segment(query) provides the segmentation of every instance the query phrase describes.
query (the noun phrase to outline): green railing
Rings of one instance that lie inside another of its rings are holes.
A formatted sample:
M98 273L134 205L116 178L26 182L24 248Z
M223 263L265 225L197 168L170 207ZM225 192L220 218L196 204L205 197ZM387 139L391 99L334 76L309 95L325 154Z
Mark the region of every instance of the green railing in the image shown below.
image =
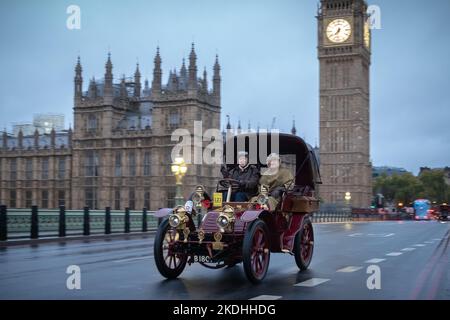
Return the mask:
M0 242L10 239L29 238L35 239L45 237L62 237L74 235L83 235L140 232L155 231L159 223L158 219L154 217L154 212L148 212L145 208L139 211L126 209L122 211L108 208L101 210L90 210L86 207L82 210L66 210L62 205L59 209L38 209L37 205L29 209L9 209L5 206L0 206ZM349 208L336 210L320 210L311 216L313 223L341 222L360 221L393 220L402 219L397 215L383 215L367 210L353 210Z
M155 230L158 225L158 219L153 216L154 212L147 211L145 208L139 211L135 210L111 210L108 207L103 210L89 210L87 207L82 210L67 210L62 206L58 209L39 209L36 205L29 209L9 209L5 206L0 206L0 241L17 238L30 238L34 239L44 237L61 237L75 235L105 234L116 233L145 232Z
M319 211L314 213L311 218L313 223L339 222L348 222L353 220L352 214L350 210L340 210L336 211Z

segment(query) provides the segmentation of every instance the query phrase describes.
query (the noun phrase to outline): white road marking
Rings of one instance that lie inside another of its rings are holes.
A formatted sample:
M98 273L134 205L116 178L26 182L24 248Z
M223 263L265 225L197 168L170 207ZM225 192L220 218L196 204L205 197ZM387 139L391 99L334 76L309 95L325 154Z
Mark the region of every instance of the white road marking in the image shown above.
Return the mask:
M401 252L393 252L386 254L386 256L398 256L404 254Z
M427 245L424 244L414 244L416 245L412 245L418 247L423 247Z
M282 298L282 296L266 295L261 295L254 297L248 300L278 300Z
M432 244L434 242L430 241L425 241L424 243L428 244Z
M435 241L440 241L443 239L439 238L435 238L431 240Z
M115 260L112 262L118 263L129 262L143 260L152 258L154 256L145 256L141 257L131 258L125 259Z
M387 259L383 259L376 258L372 259L365 261L365 263L376 263L374 264L379 263L384 261Z
M336 271L337 272L349 273L357 271L363 268L364 267L354 266L349 266L344 268L343 268Z
M364 236L371 237L391 237L395 235L395 233L369 233ZM360 237L365 235L362 233L354 233L347 236L354 237Z
M408 248L404 248L400 250L402 251L412 251L416 249L417 248L406 247Z
M354 237L364 235L361 233L352 233L354 234L350 234L349 237Z
M310 279L296 284L293 286L310 287L314 287L330 280L331 279L316 278L312 278Z

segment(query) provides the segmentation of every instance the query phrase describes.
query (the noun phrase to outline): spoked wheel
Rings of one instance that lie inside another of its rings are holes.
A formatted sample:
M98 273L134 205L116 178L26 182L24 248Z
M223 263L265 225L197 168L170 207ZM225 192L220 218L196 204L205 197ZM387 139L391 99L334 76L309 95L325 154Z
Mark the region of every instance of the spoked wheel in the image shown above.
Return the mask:
M268 233L266 225L263 221L258 219L252 222L252 223L247 230L244 238L243 247L243 264L246 275L249 280L254 283L258 283L262 281L266 275L270 259L270 246Z
M185 268L187 260L187 255L180 255L173 252L174 246L179 237L177 231L170 228L166 218L160 225L156 234L154 244L154 256L156 265L161 275L169 279L173 279L179 276Z
M294 254L296 263L298 267L302 270L306 270L308 267L312 259L314 247L314 238L313 227L309 217L305 217L303 221L302 226L300 230L297 234L295 238L294 249Z

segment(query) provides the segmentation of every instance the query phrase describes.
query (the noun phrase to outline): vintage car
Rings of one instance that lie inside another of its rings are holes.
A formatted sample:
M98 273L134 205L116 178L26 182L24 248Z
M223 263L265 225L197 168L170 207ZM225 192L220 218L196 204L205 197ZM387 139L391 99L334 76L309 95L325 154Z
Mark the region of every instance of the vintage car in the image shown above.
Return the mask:
M319 208L319 201L316 192L316 185L321 183L317 160L312 148L297 136L286 134L278 134L279 146L277 151L283 160L283 156L290 157L292 171L295 178L291 187L283 192L276 208L267 207L268 196L264 187L260 187L260 193L247 202L229 202L230 194L240 186L235 180L225 179L218 180L217 191L227 190L228 197L220 204L222 193L214 193L212 198L205 199L205 190L199 185L184 206L161 209L155 213L156 217L163 218L156 233L154 244L154 256L157 267L162 276L170 279L178 277L182 273L186 266L196 262L206 267L216 269L233 266L242 262L246 276L252 283L257 283L264 279L267 272L271 253L292 254L300 271L307 269L311 261L314 247L314 233L310 217ZM246 150L249 150L249 143L257 143L257 154L260 155L260 144L268 149L266 154L270 154L273 136L254 133L244 137ZM194 217L203 211L201 223L196 228ZM264 169L266 159L257 159L257 167ZM237 152L237 136L232 146ZM234 163L237 163L236 152L234 152Z

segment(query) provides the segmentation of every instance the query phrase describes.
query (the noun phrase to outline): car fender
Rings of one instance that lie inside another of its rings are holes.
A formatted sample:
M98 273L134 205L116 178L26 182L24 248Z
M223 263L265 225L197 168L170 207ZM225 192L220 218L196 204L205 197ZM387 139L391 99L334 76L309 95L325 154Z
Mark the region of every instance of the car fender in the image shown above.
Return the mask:
M173 208L162 208L160 209L154 213L154 217L159 218L165 217L166 216L172 213L173 212Z
M262 210L248 210L243 213L240 218L242 221L246 222L250 222L257 219L261 214L262 213L268 211L266 210L260 209Z

